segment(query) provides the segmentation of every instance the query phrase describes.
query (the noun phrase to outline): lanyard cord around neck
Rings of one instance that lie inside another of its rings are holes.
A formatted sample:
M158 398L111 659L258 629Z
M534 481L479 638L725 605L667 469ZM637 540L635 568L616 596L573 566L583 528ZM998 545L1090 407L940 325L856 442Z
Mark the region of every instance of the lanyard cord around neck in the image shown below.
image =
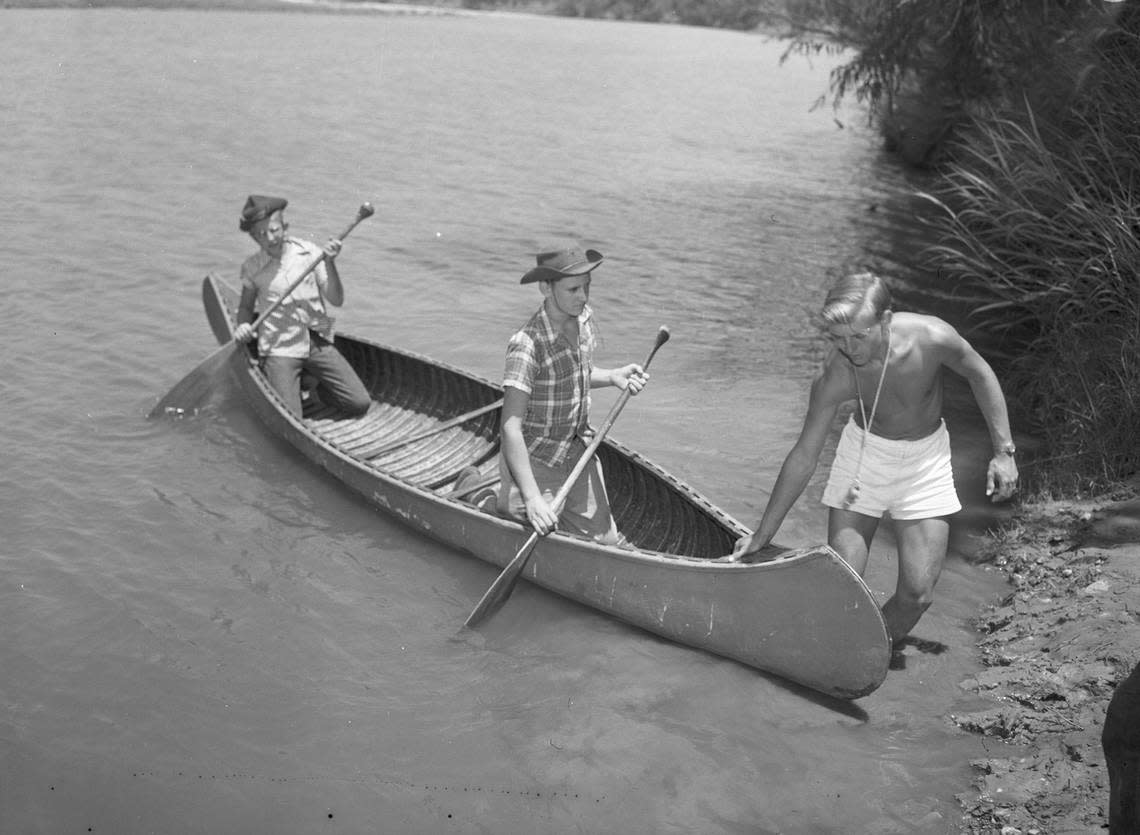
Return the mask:
M860 451L853 482L858 483L868 436L875 416L889 361L892 333L888 328L886 350L881 371L876 389L869 420L866 413L857 369L854 371L855 381L861 415L863 422L863 434L860 447Z

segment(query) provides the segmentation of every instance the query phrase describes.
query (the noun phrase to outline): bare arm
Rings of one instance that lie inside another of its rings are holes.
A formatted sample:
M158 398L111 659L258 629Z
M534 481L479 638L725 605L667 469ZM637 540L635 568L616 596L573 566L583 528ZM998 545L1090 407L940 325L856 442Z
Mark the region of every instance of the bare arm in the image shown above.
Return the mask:
M326 257L323 262L326 279L323 289L325 299L332 305L338 307L343 305L345 297L343 286L335 260L341 249L342 243L339 239L330 238L323 248Z
M847 399L840 373L833 367L830 371L826 370L813 382L806 417L798 439L784 461L761 519L753 533L737 541L733 553L734 558L741 558L766 546L776 534L786 515L804 490L817 466L822 449L840 404Z
M986 494L992 497L993 502L1010 499L1016 489L1018 474L1017 466L1012 455L1001 450L1012 445L1012 436L1009 422L1007 404L998 379L991 367L971 345L955 331L951 330L952 336L948 337L946 365L967 380L987 424L994 451L987 469Z
M501 425L501 437L503 453L512 476L524 500L528 519L537 532L544 535L557 526L557 516L541 492L534 476L522 428L529 401L529 394L513 386L505 386Z

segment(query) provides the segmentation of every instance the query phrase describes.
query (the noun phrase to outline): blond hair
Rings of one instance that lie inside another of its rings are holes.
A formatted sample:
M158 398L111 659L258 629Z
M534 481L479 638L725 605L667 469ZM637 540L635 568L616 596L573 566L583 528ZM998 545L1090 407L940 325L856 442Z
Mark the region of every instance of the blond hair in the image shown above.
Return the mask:
M849 274L837 280L827 294L819 316L825 326L849 323L865 311L873 313L876 319L891 308L891 293L885 282L878 276L869 272Z

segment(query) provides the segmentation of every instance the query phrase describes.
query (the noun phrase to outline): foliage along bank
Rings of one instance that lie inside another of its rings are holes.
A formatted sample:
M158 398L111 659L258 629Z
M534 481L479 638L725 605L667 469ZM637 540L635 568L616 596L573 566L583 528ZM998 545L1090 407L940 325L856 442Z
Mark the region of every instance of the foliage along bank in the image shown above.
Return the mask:
M821 0L798 6L804 12L793 48L806 52L838 44L855 46L856 58L836 70L831 81L834 96L854 95L868 104L886 139L912 163L930 168L935 182L924 196L937 243L926 253L946 289L972 304L977 323L1005 349L998 362L1017 423L1042 441L1025 474L1036 488L1074 494L1115 484L1140 470L1140 244L1140 124L1135 107L1140 98L1140 4L1076 0Z

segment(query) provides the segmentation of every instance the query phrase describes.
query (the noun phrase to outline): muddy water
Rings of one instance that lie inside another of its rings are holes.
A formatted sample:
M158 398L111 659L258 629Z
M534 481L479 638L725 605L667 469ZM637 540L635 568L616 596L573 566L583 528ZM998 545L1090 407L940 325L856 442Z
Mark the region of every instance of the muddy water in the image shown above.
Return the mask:
M969 619L1000 587L991 577L953 558L920 631L946 651L915 655L874 694L854 704L833 703L737 665L663 642L526 586L479 635L457 640L456 629L495 573L383 519L263 433L236 396L223 387L205 418L176 424L143 420L154 401L213 348L197 295L205 271L233 270L252 244L236 227L246 193L286 194L294 232L318 238L344 227L362 200L374 201L378 214L355 232L339 262L350 294L341 327L497 377L507 336L538 306L538 294L516 283L539 242L573 235L607 254L594 288L607 362L641 358L663 322L674 336L655 360L652 388L625 411L613 433L751 523L797 430L818 348L805 322L828 278L901 229L885 206L902 187L856 113L808 109L826 86L827 64L779 63L782 46L736 32L524 17L3 10L0 40L6 57L0 93L9 284L2 498L4 542L0 547L0 830L19 832L413 832L957 832L956 793L967 788L979 743L947 726L945 713L966 708L957 682L974 669ZM977 417L964 408L954 425L969 507L957 549L989 518L977 500ZM823 525L816 482L781 531L784 542L818 541ZM893 588L893 550L884 536L868 579L878 594Z

